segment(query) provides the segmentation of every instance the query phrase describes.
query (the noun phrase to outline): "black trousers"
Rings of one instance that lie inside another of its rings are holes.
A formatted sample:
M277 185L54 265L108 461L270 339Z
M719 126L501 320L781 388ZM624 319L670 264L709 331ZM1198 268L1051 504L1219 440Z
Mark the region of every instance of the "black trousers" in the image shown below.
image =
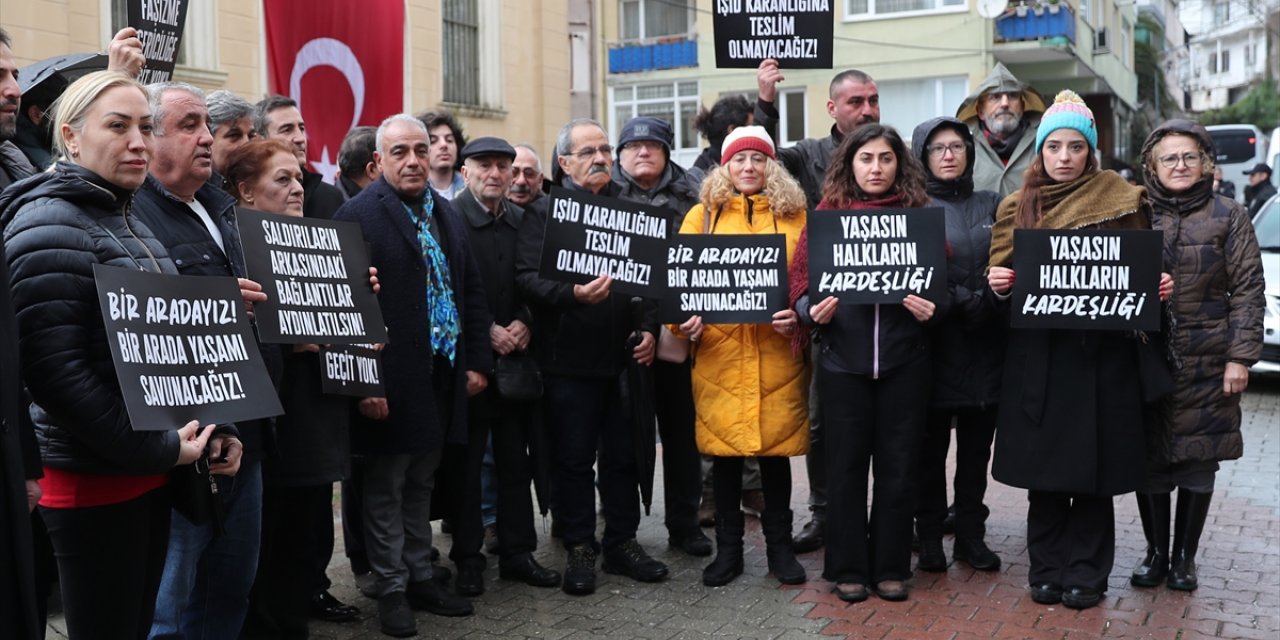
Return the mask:
M481 509L481 470L487 442L492 434L495 478L497 487L497 529L500 559L535 551L537 543L530 489L533 469L529 453L530 438L541 408L537 402L520 402L501 399L495 388L491 387L471 399L468 410L468 439L462 497L450 557L458 565L469 564L484 566L485 558L481 552L484 530Z
M58 566L65 619L69 638L82 638L132 640L146 638L150 630L168 546L172 496L167 485L123 503L83 508L40 508L53 544Z
M257 576L250 594L250 606L242 634L242 638L304 639L308 637L309 602L316 589L314 568L319 549L323 547L327 528L329 541L333 535L332 506L332 484L295 487L274 486L269 483L264 486L262 535ZM330 517L323 527L318 526L316 515L323 507L329 509Z
M564 545L568 548L582 544L594 544L596 524L595 493L598 486L605 525L601 542L605 548L610 548L636 536L640 518L640 503L636 446L654 446L653 442L637 444L635 434L635 427L625 409L619 377L590 377L546 375L544 379L544 405L551 447L555 518L562 525Z
M309 516L311 520L311 526L314 533L314 543L313 554L311 558L312 594L317 595L329 589L332 584L327 575L327 568L332 559L335 543L334 527L333 523L334 515L332 500L333 484L327 485L329 499L322 502L317 501L313 503L313 510Z
M764 496L766 513L778 513L790 510L791 477L790 460L785 457L761 457L752 459L759 461L762 489ZM743 465L748 458L713 456L713 489L718 513L727 513L739 511L741 502Z
M341 512L345 553L350 561L352 572L357 575L367 573L371 570L364 545L363 508L362 496L363 490L364 460L363 456L352 455L349 476L341 482Z
M671 538L682 538L699 531L697 520L697 511L701 497L701 462L697 447L695 433L695 410L693 402L690 363L678 364L655 360L653 367L655 409L662 448L664 487L665 525Z
M927 390L931 381L930 358L922 356L874 380L871 376L833 372L825 369L819 370L828 478L827 493L828 499L824 578L832 582L872 584L888 580L907 580L912 574L910 567L912 521L915 509L917 467L920 443L928 406ZM874 473L873 495L868 516L867 494L869 473Z
M985 524L989 511L984 500L998 407L991 406L955 409L934 409L929 411L921 448L917 510L915 515L919 537L923 540L942 538L942 523L947 513L946 460L951 441L951 426L954 418L956 439L956 467L954 481L956 517L956 535L958 539L981 541L985 535Z
M1033 490L1028 492L1027 542L1030 565L1028 576L1029 583L1050 582L1066 587L1083 586L1105 592L1114 561L1115 549L1115 524L1113 498L1109 496L1078 495Z

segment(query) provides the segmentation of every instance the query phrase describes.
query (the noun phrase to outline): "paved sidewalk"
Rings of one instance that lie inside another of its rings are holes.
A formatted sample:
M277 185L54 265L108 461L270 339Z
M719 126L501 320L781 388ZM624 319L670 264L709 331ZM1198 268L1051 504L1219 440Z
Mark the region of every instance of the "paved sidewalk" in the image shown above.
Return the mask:
M969 639L974 638L1151 638L1173 640L1209 638L1280 638L1280 417L1280 378L1255 379L1245 399L1245 458L1224 464L1198 556L1201 587L1191 595L1166 589L1130 588L1127 577L1145 546L1132 495L1117 498L1117 563L1101 606L1082 612L1032 603L1026 589L1025 492L994 483L989 488L989 544L1005 560L1001 572L987 574L954 564L946 574L917 574L909 602L895 604L874 599L850 606L830 594L831 584L821 580L822 551L802 555L811 582L795 587L782 587L766 575L763 539L757 521L748 517L746 574L724 588L704 588L699 579L705 559L693 559L666 547L660 502L642 522L640 542L671 567L671 577L661 584L642 584L601 573L598 591L589 597L570 597L555 589L537 589L496 579L496 560L490 560L488 591L475 601L476 615L454 620L418 613L418 623L422 638L682 639L727 638L791 639L805 637ZM335 596L362 609L361 621L345 624L313 623L312 637L324 640L385 639L378 630L375 602L358 595L345 557L339 549L330 568ZM808 517L801 502L808 496L802 459L794 460L796 528ZM549 566L563 568L563 550L542 531L538 559ZM62 636L60 619L52 622L50 638ZM449 536L439 534L437 544L447 556Z

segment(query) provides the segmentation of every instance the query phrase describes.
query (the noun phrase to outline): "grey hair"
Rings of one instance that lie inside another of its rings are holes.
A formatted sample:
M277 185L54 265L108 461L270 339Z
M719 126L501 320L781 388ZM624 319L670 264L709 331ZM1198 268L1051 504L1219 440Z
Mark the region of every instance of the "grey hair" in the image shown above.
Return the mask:
M557 156L566 156L570 154L571 138L572 131L577 127L590 125L598 128L605 133L605 128L597 120L589 118L575 118L566 123L559 132L556 141L555 149Z
M12 41L7 31L0 27L0 45L12 48Z
M388 117L379 125L376 135L376 149L379 154L385 155L386 151L384 138L387 130L395 123L402 123L412 127L421 132L424 136L428 136L428 132L425 124L418 118L406 113L400 113Z
M239 95L227 90L218 90L206 95L206 102L209 112L209 121L208 125L211 133L215 133L222 126L247 117L251 118L254 112L254 106Z
M542 173L542 163L538 152L530 143L518 143L513 146L518 149L522 148L530 152L534 156L536 170Z
M182 91L199 98L202 102L206 100L205 93L199 88L188 83L173 81L153 83L146 86L151 111L153 119L153 133L157 136L164 136L163 125L164 119L163 98L164 94L173 91Z

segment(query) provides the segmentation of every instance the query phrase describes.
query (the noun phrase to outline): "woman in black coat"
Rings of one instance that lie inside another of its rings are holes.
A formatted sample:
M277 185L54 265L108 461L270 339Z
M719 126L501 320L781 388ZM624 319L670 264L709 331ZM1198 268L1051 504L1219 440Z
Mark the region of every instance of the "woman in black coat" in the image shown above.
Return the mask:
M934 387L921 450L916 516L920 545L918 569L933 572L946 571L947 562L942 545L943 521L947 512L946 485L946 460L954 422L957 444L955 481L956 534L953 553L956 560L967 561L975 570L996 571L1002 562L985 544L985 522L990 510L983 504L994 432L1005 341L1005 333L985 276L998 195L990 191L973 191L974 140L967 126L953 118L935 118L917 126L913 134L913 152L926 169L926 190L945 211L948 252L948 290L951 314L932 330Z
M1037 329L1010 329L997 425L993 477L1003 483L1028 490L1027 536L1030 591L1034 602L1083 609L1097 605L1102 599L1114 561L1115 533L1113 497L1140 489L1144 480L1144 400L1152 400L1139 366L1145 349L1156 349L1152 336L1123 331ZM993 232L988 283L1000 299L1009 298L1015 275L1011 268L1015 228L1058 229L1150 229L1145 193L1111 171L1098 171L1094 154L1098 138L1092 115L1077 94L1064 90L1045 113L1037 133L1036 156L1025 175L1024 187L1001 202ZM1173 282L1166 274L1160 282L1160 297L1167 297Z
M114 369L94 283L93 266L100 264L170 274L178 273L164 249L145 226L129 215L128 204L148 173L152 123L144 87L125 74L100 71L81 78L64 92L54 123L55 143L64 160L48 171L11 186L0 198L0 215L17 320L22 376L33 401L31 408L45 466L40 505L57 557L68 634L77 638L145 638L149 631L169 538L169 518L173 502L167 485L172 468L200 460L215 429L200 430L195 420L173 431L133 431ZM226 451L230 461L210 466L215 473L234 474L239 462L239 443L229 434L214 437L213 459Z

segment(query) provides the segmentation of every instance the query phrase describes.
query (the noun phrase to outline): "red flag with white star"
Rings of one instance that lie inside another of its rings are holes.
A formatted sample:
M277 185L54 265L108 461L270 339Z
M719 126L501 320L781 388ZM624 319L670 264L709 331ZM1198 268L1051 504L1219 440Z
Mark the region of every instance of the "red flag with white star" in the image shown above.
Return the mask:
M292 0L263 0L270 91L291 97L297 102L307 126L309 165L329 182L334 182L337 171L337 156L342 139L351 128L360 125L377 125L388 116L404 111L403 64L405 47L404 26L404 3L400 0L311 0L303 4Z

